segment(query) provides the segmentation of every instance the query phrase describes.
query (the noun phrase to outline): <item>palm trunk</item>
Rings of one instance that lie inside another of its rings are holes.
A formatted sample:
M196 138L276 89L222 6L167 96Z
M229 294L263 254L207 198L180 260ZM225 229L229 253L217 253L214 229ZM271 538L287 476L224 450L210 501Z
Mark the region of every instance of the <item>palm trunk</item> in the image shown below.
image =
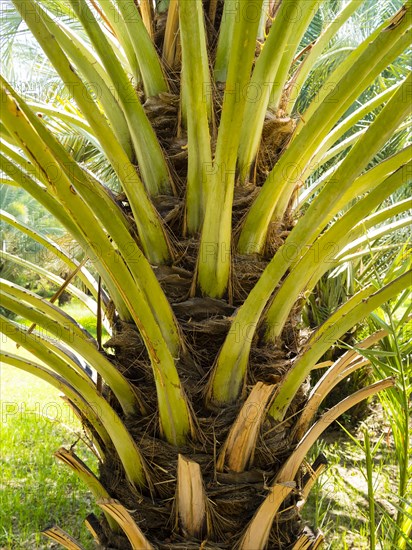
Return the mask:
M37 375L63 390L94 442L100 461L99 480L73 453L60 448L57 455L89 485L104 513L100 522L90 516L86 523L102 548L283 550L291 548L318 549L323 535L305 532L298 513L322 465L307 466L303 460L314 441L337 416L361 400L394 384L390 378L349 396L310 427L320 401L310 396L310 373L331 346L354 325L405 288L410 274L404 270L378 290L370 284L349 299L309 336L300 323L305 296L346 249L352 251L365 231L406 210L402 200L377 214L369 214L410 178L411 148L363 173L409 112L410 76L351 114L348 125L334 127L354 101L405 48L410 30L411 1L363 42L334 73L340 86L331 92L328 80L319 92L322 102L313 101L305 114L290 111L290 86L299 74L298 61L311 47L295 56L314 14L315 2L306 2L298 22L299 3L255 0L194 2L161 2L154 13L151 1L92 2L93 9L76 0L69 2L89 39L87 48L82 37L53 19L39 0L12 1L70 91L83 117L61 113L60 120L94 136L122 188L115 194L66 150L37 112L2 79L4 172L41 202L62 222L95 263L99 284L85 270L81 273L96 297L98 333L105 310L113 332L103 347L54 305L8 281L1 281L4 307L47 329L63 342L38 337L3 317L2 329L53 369L4 353L1 359ZM306 209L295 200L308 176L314 173L313 158L325 165L330 147L365 114L385 103L373 123L350 140L351 151L311 186ZM325 372L321 387L326 396L336 377L346 375L365 364L355 352L346 362L338 360ZM84 357L99 375L97 386L79 368L72 351ZM79 546L57 527L45 533L70 548ZM101 102L94 101L89 87L95 77L102 86ZM340 27L353 12L353 4L336 17ZM244 92L266 87L255 102ZM378 234L388 234L401 224L385 224ZM36 239L56 253L56 245L39 235ZM319 42L334 35L331 24ZM45 116L59 116L59 111L47 108ZM20 224L21 230L35 236L37 232ZM9 215L1 218L18 227ZM362 196L355 205L356 188Z

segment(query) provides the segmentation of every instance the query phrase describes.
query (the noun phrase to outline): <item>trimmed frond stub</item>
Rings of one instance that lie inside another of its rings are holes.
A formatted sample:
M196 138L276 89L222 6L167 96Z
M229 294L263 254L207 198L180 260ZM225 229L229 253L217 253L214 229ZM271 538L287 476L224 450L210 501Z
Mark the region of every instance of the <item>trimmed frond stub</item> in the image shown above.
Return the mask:
M328 463L326 457L322 454L320 454L315 461L311 466L308 471L303 478L302 483L303 487L300 492L301 500L297 504L297 508L302 508L305 503L308 496L312 488L321 474L324 472L327 467Z
M310 550L312 543L312 541L309 535L305 533L303 533L293 547L292 550Z
M312 549L313 550L319 550L322 548L325 538L323 534L324 533L319 533L316 538L313 544Z
M110 514L121 527L126 535L131 544L133 550L154 550L154 548L147 539L130 514L124 506L118 501L114 499L102 499L96 502L104 512Z
M369 364L370 361L356 354L352 361L342 370L341 365L337 365L338 361L331 367L327 370L314 387L311 392L302 413L295 426L295 440L299 440L304 434L318 411L321 404L334 387L355 371Z
M253 388L249 396L243 406L234 424L231 429L217 461L217 471L223 471L225 465L231 470L237 472L243 472L253 460L254 452L259 431L262 422L266 415L269 401L273 393L275 386L258 382Z
M85 525L95 541L99 545L101 545L101 541L103 540L104 536L100 523L97 517L93 513L88 515L84 521Z
M314 424L297 446L295 450L281 469L276 477L275 483L271 488L269 493L259 508L249 525L245 534L241 539L240 550L254 550L258 548L264 548L268 540L273 521L280 506L295 486L294 478L306 455L311 447L323 432L336 418L361 401L372 395L394 385L394 378L389 378L371 385L356 392L339 403L323 415L316 424Z
M301 439L307 430L321 403L335 386L354 371L369 364L369 360L365 358L354 349L352 349L343 354L323 375L311 391L304 409L295 426L295 440ZM356 346L360 349L366 349L387 335L387 331L382 330L373 334L361 342Z
M271 488L269 494L252 519L247 529L240 542L239 550L255 550L258 548L265 548L270 534L274 518L279 508L289 494L295 488L295 483L276 484Z
M65 464L85 483L96 499L110 499L110 495L99 480L83 461L73 452L62 447L54 453L56 458L60 460ZM112 516L105 511L105 516L112 531L119 532L119 526Z
M72 537L62 529L58 526L54 526L41 532L45 535L54 541L55 541L61 545L69 550L85 550L83 546L82 546Z
M177 63L178 53L179 17L178 4L177 0L170 0L167 17L163 47L163 59L166 65L173 69Z
M381 391L393 386L395 382L394 378L390 377L367 386L344 399L321 416L319 420L312 426L299 443L295 450L280 470L276 478L277 483L287 482L294 479L300 466L309 450L327 427L341 415L361 401Z
M178 519L180 527L184 534L198 538L202 538L208 529L207 502L202 476L199 464L179 454L178 458L177 475L177 488L176 503Z
M323 541L324 541L324 537L323 533L319 532L316 537L316 539L314 535L306 533L303 533L293 547L292 550L315 550L320 548Z

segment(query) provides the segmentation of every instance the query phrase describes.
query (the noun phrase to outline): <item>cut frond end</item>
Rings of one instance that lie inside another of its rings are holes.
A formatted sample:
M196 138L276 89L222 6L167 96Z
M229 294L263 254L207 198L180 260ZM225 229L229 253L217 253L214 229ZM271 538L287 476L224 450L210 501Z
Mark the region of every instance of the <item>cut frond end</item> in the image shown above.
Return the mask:
M218 471L223 471L225 463L230 470L237 472L243 472L252 461L259 431L262 422L266 415L268 403L275 387L274 385L267 385L259 381L253 388L248 398L241 409L237 419L231 429L217 462L217 467Z
M203 537L208 529L207 506L207 502L203 484L203 480L199 464L186 458L179 454L178 459L177 482L177 497L176 499L178 518L183 533L198 538Z
M69 550L85 550L83 546L82 546L70 535L58 526L54 526L41 532L46 536Z
M147 539L130 514L120 502L114 499L103 499L96 502L104 512L112 516L113 519L120 525L130 542L133 550L154 550L154 548Z
M296 484L277 484L272 487L268 496L259 508L248 527L240 542L239 550L255 550L258 548L265 548L269 537L274 518L280 506L294 488Z
M87 486L97 500L102 499L109 499L110 495L109 494L98 479L82 460L74 453L63 447L56 451L54 456L67 465ZM119 532L119 526L112 516L105 512L105 516L112 531Z

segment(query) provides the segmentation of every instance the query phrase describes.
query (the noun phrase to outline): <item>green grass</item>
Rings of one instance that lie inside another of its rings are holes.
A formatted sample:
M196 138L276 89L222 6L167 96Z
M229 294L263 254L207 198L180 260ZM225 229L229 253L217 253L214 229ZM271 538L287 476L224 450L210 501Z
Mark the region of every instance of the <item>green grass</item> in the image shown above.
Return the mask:
M366 471L367 460L359 445L354 443L343 429L337 426L335 431L326 434L312 449L308 462L310 463L322 452L328 460L328 467L313 488L303 509L303 516L308 525L323 532L325 536L324 550L370 550L369 526L370 512ZM374 550L395 550L393 543L393 530L388 527L387 515L395 519L396 513L396 498L398 478L398 465L394 450L394 443L389 424L380 405L376 405L373 412L358 429L352 431L352 436L360 441L363 441L363 430L367 429L372 442L379 443L372 459L372 477L376 510L377 540Z
M65 304L62 308L67 314L74 318L77 322L81 324L83 328L87 330L92 336L96 338L96 315L94 314L81 303L78 299L73 297L69 303ZM26 319L18 318L17 321L23 325L30 326L31 322ZM108 338L108 334L103 326L102 335L102 340L104 341Z
M87 550L94 548L91 537L81 520L92 511L98 513L90 494L80 480L62 464L57 462L52 454L61 446L69 447L78 440L82 433L80 424L68 407L62 400L58 391L35 377L6 364L0 364L0 400L1 408L0 439L0 550L41 549L57 548L55 544L41 534L41 530L56 523L80 541ZM96 469L96 459L81 440L76 444L75 451L92 469ZM1 349L16 353L16 345L1 335ZM18 353L26 357L31 355L19 348Z
M79 322L92 336L96 337L96 317L90 310L86 309L82 303L76 298L72 298L70 302L63 307L64 311ZM106 331L103 326L102 334L102 338L103 342L108 339L108 335Z

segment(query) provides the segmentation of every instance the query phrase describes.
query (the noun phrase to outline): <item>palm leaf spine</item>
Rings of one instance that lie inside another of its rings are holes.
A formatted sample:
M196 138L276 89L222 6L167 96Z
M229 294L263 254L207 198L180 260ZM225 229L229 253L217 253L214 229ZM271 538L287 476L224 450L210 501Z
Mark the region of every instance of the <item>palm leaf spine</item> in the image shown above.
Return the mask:
M286 59L287 55L274 55L274 51L288 51L290 46L288 42L295 39L291 38L292 28L295 33L295 24L298 17L304 24L311 14L314 2L310 0L304 3L302 12L302 5L292 0L283 0L270 30L263 49L257 61L249 84L250 92L257 94L257 100L248 100L246 104L238 156L241 181L246 181L250 171L259 146L265 116L269 102L272 88L281 86L281 82L277 82L277 74L280 66Z
M278 388L269 413L275 420L282 421L284 418L300 384L305 380L312 367L325 351L349 329L382 304L393 298L409 286L412 272L410 270L404 274L373 293L374 288L372 285L354 295L332 315L326 321L313 335L306 344L303 352L283 379Z
M193 234L201 230L204 213L204 204L208 194L208 189L205 189L212 165L212 158L208 117L208 107L212 93L206 46L203 7L201 2L197 0L191 3L184 1L179 3L179 10L181 34L182 60L184 75L182 96L186 99L186 111L188 135L188 163L186 213L186 222L189 234ZM199 59L202 66L199 71Z
M295 132L295 137L281 158L269 174L268 178L248 214L239 239L238 248L241 253L260 252L264 245L268 227L271 221L278 201L282 197L291 195L302 174L324 138L326 132L330 131L333 126L359 94L387 65L390 61L389 57L402 52L409 42L410 18L406 12L399 24L389 32L382 30L374 41L370 42L365 50L355 62L349 66L348 70L335 85L323 102L318 104L315 113L297 134L298 128ZM360 90L352 83L362 81L362 74L368 82ZM384 56L389 52L390 56Z
M168 91L168 85L165 79L159 57L146 27L133 0L118 0L116 4L129 37L137 59L143 82L145 93L147 97L158 95L159 93Z
M408 208L408 200L386 209L378 211L377 217L373 216L365 219L365 215L381 204L384 200L405 183L406 166L412 167L412 163L410 162L400 168L338 219L331 228L321 235L296 263L288 276L283 282L267 312L265 322L267 329L266 337L275 341L281 334L288 316L294 304L302 292L307 289L307 285L311 280L311 287L335 263L335 258L349 245L363 233L366 228L383 222ZM316 278L312 277L316 272Z
M142 173L142 179L149 193L153 195L170 192L171 188L168 170L161 148L153 129L144 111L137 94L133 86L100 27L86 3L82 3L77 0L69 0L72 7L82 24L113 82L119 98L119 102L126 118L140 169ZM132 0L133 11L137 13ZM134 12L128 17L134 17Z
M237 154L246 99L242 92L249 81L251 68L254 56L256 35L260 17L262 0L247 0L238 4L239 15L235 24L226 86L214 160L210 176L210 184L206 186L209 192L206 202L205 217L201 236L198 267L198 284L203 293L212 297L222 297L227 288L231 261L231 221ZM242 16L241 10L251 7L250 17Z

